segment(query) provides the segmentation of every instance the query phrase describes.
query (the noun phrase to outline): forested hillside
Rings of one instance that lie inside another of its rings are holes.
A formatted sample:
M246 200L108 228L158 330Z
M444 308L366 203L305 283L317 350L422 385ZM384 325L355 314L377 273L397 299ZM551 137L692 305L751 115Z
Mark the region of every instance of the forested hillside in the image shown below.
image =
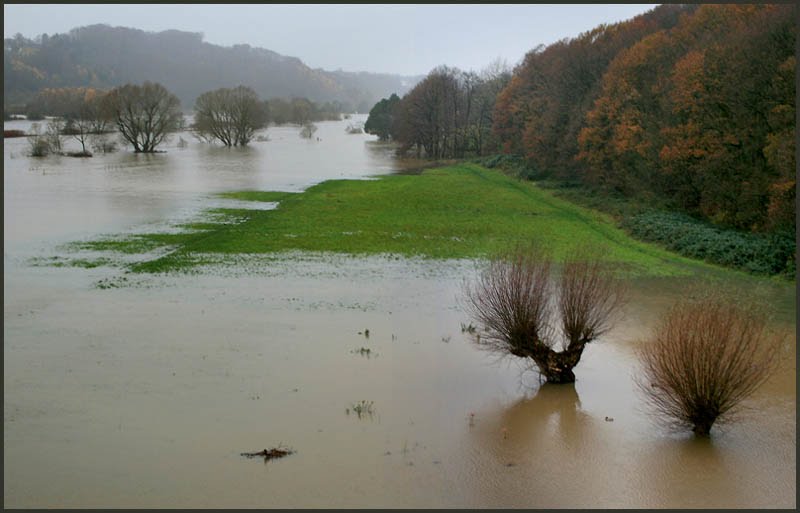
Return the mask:
M204 42L202 34L172 30L156 33L127 28L94 25L73 29L68 34L43 35L34 41L18 36L4 41L4 108L25 104L38 91L45 88L80 87L107 89L127 83L140 83L146 80L159 82L179 97L185 110L190 109L197 97L204 92L216 88L243 85L251 87L263 98L290 97L304 97L318 102L337 101L345 103L350 109L365 111L382 96L408 91L418 78L393 75L337 71L333 72L310 68L297 58L284 56L269 50L242 45L223 47Z
M672 207L723 225L750 231L792 230L795 222L795 49L797 9L796 5L726 5L664 5L626 22L597 28L576 37L530 51L497 99L493 125L504 152L522 155L535 177L576 181L627 196L651 197Z

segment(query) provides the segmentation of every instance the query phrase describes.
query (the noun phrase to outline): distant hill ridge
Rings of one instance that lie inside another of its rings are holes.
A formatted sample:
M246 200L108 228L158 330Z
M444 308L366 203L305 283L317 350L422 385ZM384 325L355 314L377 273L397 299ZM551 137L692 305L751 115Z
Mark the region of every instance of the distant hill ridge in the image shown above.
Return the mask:
M264 99L278 97L306 97L315 101L337 101L365 113L378 100L393 93L404 94L422 78L363 72L328 71L310 68L297 58L282 55L270 50L242 44L225 47L204 42L202 33L169 30L157 32L99 24L72 29L67 34L42 35L33 40L18 36L4 40L4 107L24 103L42 88L73 87L91 87L106 89L127 83L140 83L146 80L159 82L179 97L185 109L190 109L200 94L221 87L250 86Z

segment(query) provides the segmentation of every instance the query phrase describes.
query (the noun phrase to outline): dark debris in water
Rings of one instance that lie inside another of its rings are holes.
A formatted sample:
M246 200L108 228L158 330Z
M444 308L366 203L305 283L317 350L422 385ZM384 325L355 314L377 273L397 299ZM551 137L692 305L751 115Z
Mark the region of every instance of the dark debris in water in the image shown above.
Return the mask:
M289 448L276 447L271 449L265 449L261 451L255 452L249 452L241 453L242 456L249 458L255 458L259 457L264 458L264 462L274 459L282 458L289 455L297 452Z

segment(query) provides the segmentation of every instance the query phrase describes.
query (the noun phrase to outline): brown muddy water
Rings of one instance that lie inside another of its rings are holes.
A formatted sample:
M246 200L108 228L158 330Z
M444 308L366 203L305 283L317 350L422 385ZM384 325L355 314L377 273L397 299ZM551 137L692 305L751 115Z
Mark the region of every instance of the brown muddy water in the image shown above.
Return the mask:
M390 150L365 135L346 135L346 122L320 123L320 141L301 141L295 128L270 128L270 140L241 151L210 147L183 136L190 144L181 150L174 139L164 155L138 156L126 152L89 159L50 158L38 161L24 156L25 139L4 140L4 507L13 507L659 507L796 507L796 362L794 289L778 283L745 279L716 285L754 296L773 308L776 326L789 330L783 369L749 401L740 421L713 432L709 441L667 431L652 422L634 385L636 346L660 313L698 282L692 279L641 280L633 284L632 298L617 328L585 351L574 385L539 386L536 375L518 362L498 359L480 350L460 327L470 322L459 304L461 280L475 272L475 262L299 254L250 259L184 276L128 276L129 286L101 290L96 283L121 277L119 269L32 267L30 258L55 256L60 243L111 233L166 227L220 203L209 193L245 189L297 190L328 178L357 178L398 170ZM297 452L270 462L240 456L282 444ZM361 401L372 402L372 412L359 417L352 408Z

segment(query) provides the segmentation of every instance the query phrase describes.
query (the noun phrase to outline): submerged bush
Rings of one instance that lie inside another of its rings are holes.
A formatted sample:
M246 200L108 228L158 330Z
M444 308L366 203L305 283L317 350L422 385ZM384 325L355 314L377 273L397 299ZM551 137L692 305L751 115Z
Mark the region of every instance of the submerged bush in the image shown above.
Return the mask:
M47 133L42 133L40 125L38 123L34 123L31 127L30 133L27 137L29 146L29 151L28 155L32 157L44 157L49 155L55 151L52 145L52 138Z
M100 153L113 153L117 151L118 147L117 142L111 138L103 134L95 134L91 139L91 146L94 151Z
M29 139L30 147L29 156L34 157L45 157L51 153L51 149L50 145L44 138L40 137L37 137Z
M316 132L318 128L315 124L308 122L303 125L300 131L300 137L308 139L312 138Z
M707 436L715 422L732 421L741 402L767 380L777 365L781 339L766 330L766 317L752 306L742 306L717 298L707 298L699 301L682 301L669 310L651 337L640 350L643 373L637 382L651 408L659 419L674 428L691 429L699 436Z

